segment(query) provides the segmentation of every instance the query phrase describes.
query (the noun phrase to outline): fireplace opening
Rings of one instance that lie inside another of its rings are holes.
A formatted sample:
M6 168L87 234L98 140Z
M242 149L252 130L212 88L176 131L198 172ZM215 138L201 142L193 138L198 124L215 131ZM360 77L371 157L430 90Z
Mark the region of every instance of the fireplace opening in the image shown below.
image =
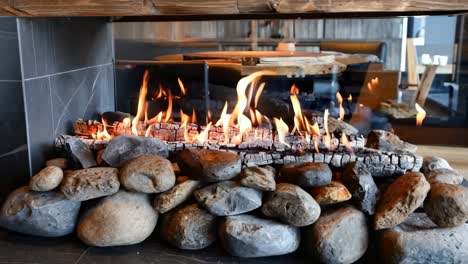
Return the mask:
M0 213L0 227L13 232L40 237L59 237L75 234L83 244L104 249L98 254L109 255L108 247L135 245L143 247L151 243L164 254L205 260L226 261L268 257L268 261L298 261L305 257L326 263L373 263L380 261L391 263L461 263L468 258L468 139L466 135L468 123L465 53L465 15L453 16L301 19L296 17L190 21L133 21L115 18L111 21L88 18L10 18L7 37L15 39L17 70L14 84L22 87L14 99L21 104L15 122L22 124L21 145L5 155L24 154L15 161L29 168L29 175L11 180Z

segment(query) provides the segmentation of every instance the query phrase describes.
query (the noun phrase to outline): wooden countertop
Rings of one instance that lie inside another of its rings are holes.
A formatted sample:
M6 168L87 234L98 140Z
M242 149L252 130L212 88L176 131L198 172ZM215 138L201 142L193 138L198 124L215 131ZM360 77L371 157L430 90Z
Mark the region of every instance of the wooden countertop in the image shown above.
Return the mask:
M433 146L425 145L419 145L418 148L417 154L424 156L438 156L443 158L447 160L453 168L457 170L464 175L464 179L468 181L468 148L458 147Z

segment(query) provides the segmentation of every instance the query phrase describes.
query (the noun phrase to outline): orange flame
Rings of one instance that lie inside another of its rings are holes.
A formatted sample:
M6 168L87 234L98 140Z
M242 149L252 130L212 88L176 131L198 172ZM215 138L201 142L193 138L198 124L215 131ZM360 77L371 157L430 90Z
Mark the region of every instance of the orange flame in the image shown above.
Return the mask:
M159 86L159 90L157 95L156 98L159 99L163 97L164 96L166 96L166 93L163 88L161 84Z
M261 94L265 86L265 82L261 83L256 93L254 101L254 107L257 108L258 106L258 102Z
M294 84L290 89L290 94L293 95L298 95L300 91L298 87Z
M212 124L210 121L205 128L200 134L195 137L195 140L200 144L204 144L208 138L209 132L210 128L211 129Z
M349 102L352 102L353 98L351 94L350 93L347 99Z
M145 106L145 102L148 89L149 73L147 69L144 74L143 80L142 84L140 88L138 102L138 106L137 113L135 117L132 121L132 133L137 136L138 136L138 131L137 127L138 123L142 117Z
M130 128L132 122L131 118L127 117L128 118L124 118L122 122L125 128Z
M172 94L170 90L168 92L168 106L167 110L165 114L165 117L164 122L166 122L170 121L172 113L172 104L173 106L172 99Z
M149 137L151 132L152 125L149 125L147 129L146 128L145 137Z
M318 153L320 152L319 149L318 145L318 141L316 137L314 137L314 148L317 154Z
M259 127L262 126L263 120L263 115L257 110L255 110L255 115L257 127L258 125Z
M325 141L324 143L326 147L330 150L333 150L334 148L333 144L332 146L331 137L329 131L328 125L329 111L327 108L324 113L324 119L325 137Z
M289 96L292 103L295 116L294 117L294 126L295 124L293 131L297 131L300 133L302 132L300 131L305 131L307 130L304 118L302 112L301 106L296 94L293 94Z
M196 124L197 122L196 112L195 111L193 107L192 110L191 123Z
M101 119L103 127L103 130L101 131L97 131L97 133L92 133L92 135L91 135L94 140L108 140L112 139L112 136L109 135L107 129L107 123L102 117Z
M348 152L354 152L354 151L349 141L347 136L344 131L342 132L341 143L344 145Z
M243 114L242 113L238 116L239 134L233 138L233 143L238 145L238 144L242 143L243 136L249 132L252 128L252 124L249 118Z
M180 78L177 78L178 82L182 95L186 95L186 90L183 83Z
M180 128L183 128L184 130L184 139L186 142L190 142L190 139L188 133L188 128L187 126L190 119L190 116L187 115L181 110L180 109L181 121L182 124Z
M321 135L320 130L318 123L313 124L315 125L309 126L309 127L313 135L318 136L320 136Z
M279 142L289 147L291 146L286 142L286 136L288 135L289 131L289 129L286 123L280 118L281 119L274 118L274 120L278 134Z
M216 127L222 126L223 118L226 116L228 107L228 103L226 100L225 103L219 119L215 124Z
M345 112L344 108L343 107L343 99L342 95L338 92L337 91L336 95L339 106L339 120L344 120Z
M417 112L416 119L416 125L418 126L422 126L424 120L426 116L426 112L420 105L416 103L415 106L416 109L418 113Z

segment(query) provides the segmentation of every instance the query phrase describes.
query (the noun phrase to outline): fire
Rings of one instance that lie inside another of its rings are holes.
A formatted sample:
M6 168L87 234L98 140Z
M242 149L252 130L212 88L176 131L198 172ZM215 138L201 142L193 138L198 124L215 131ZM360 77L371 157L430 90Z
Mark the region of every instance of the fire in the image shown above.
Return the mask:
M293 95L298 95L300 91L298 87L294 84L290 89L290 94Z
M172 113L172 95L169 89L168 94L168 106L167 110L165 114L165 118L164 121L166 122L170 121Z
M274 118L274 120L278 134L279 142L289 147L290 147L288 143L286 141L286 136L287 136L289 132L289 128L285 122L284 122L281 117L280 119Z
M416 125L418 126L422 126L424 120L426 116L426 111L417 103L416 102L415 107L416 109L418 113L417 112L416 119Z
M182 95L186 95L186 90L184 85L180 78L177 78L178 82Z
M138 106L137 113L135 117L132 121L132 126L131 130L134 135L138 136L138 131L137 127L138 123L142 117L144 111L146 98L147 93L148 89L149 73L147 69L144 74L143 80L142 84L140 88L138 100Z
M151 132L152 125L149 125L147 129L146 128L145 137L149 137Z
M348 152L354 152L354 151L349 141L347 136L344 131L342 132L341 143L344 145Z
M203 144L207 141L208 137L210 128L211 130L212 122L208 123L204 130L198 134L195 138L195 139L199 144Z
M329 111L327 108L324 113L324 119L325 137L325 141L324 143L326 147L330 150L333 150L334 148L333 144L332 146L331 137L329 132L328 123Z
M369 92L373 93L375 89L375 88L379 86L379 79L380 78L376 77L372 79L370 79L372 80L367 83L367 87L369 91Z
M311 130L313 135L316 136L317 136L321 135L319 125L318 127L318 123L313 124L315 125L309 126Z
M97 131L96 135L95 133L92 134L92 138L95 140L108 140L112 139L112 136L109 135L107 131L107 122L103 119L101 119L103 126L103 130L101 131Z
M345 112L344 108L343 107L343 99L342 95L338 92L337 91L336 95L339 106L339 120L344 120Z
M319 150L318 143L318 139L317 141L316 137L314 137L314 148L317 154L318 153L321 152Z
M257 108L258 106L258 102L261 94L266 84L263 81L263 84L262 82L257 90L255 97L254 103L254 107Z
M352 102L353 98L351 94L349 94L348 99L347 97L348 102Z
M191 123L192 123L196 124L197 122L196 112L195 111L193 107L192 110Z
M190 116L186 115L182 110L180 110L181 122L182 124L180 128L183 128L184 130L184 139L186 142L190 142L190 139L188 135L188 126L187 128L188 123L190 120Z
M249 132L252 128L252 124L249 118L243 114L240 114L238 118L239 132L239 134L233 138L233 143L236 144L240 144L242 141L243 136Z

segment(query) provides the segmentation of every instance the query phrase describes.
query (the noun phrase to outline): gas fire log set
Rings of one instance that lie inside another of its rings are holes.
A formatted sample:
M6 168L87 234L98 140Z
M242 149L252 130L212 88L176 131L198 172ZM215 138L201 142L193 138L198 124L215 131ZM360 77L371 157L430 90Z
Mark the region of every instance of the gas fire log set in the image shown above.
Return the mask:
M207 125L199 126L186 114L180 112L180 122L173 121L167 111L155 119L145 118L145 80L140 91L140 103L135 117L120 113L104 113L102 122L77 120L74 127L75 134L58 137L55 144L60 157L47 161L45 168L31 179L30 184L11 193L0 211L0 223L3 227L26 234L50 237L62 236L75 232L81 241L89 245L101 247L137 244L148 238L159 224L159 238L180 249L199 250L211 246L217 239L228 253L240 257L259 257L283 255L296 251L300 246L314 258L324 263L353 263L362 258L375 242L383 260L389 263L464 263L468 258L468 191L461 184L464 178L442 158L416 156L416 146L401 140L394 133L378 130L372 131L366 139L340 117L335 120L327 111L322 115L307 116L303 114L295 93L291 89L291 99L294 108L293 129L280 117L270 120L253 108L250 118L244 114L251 104L245 95L247 86L255 80L249 75L238 84L238 103L229 115L226 106L216 123L207 118Z

